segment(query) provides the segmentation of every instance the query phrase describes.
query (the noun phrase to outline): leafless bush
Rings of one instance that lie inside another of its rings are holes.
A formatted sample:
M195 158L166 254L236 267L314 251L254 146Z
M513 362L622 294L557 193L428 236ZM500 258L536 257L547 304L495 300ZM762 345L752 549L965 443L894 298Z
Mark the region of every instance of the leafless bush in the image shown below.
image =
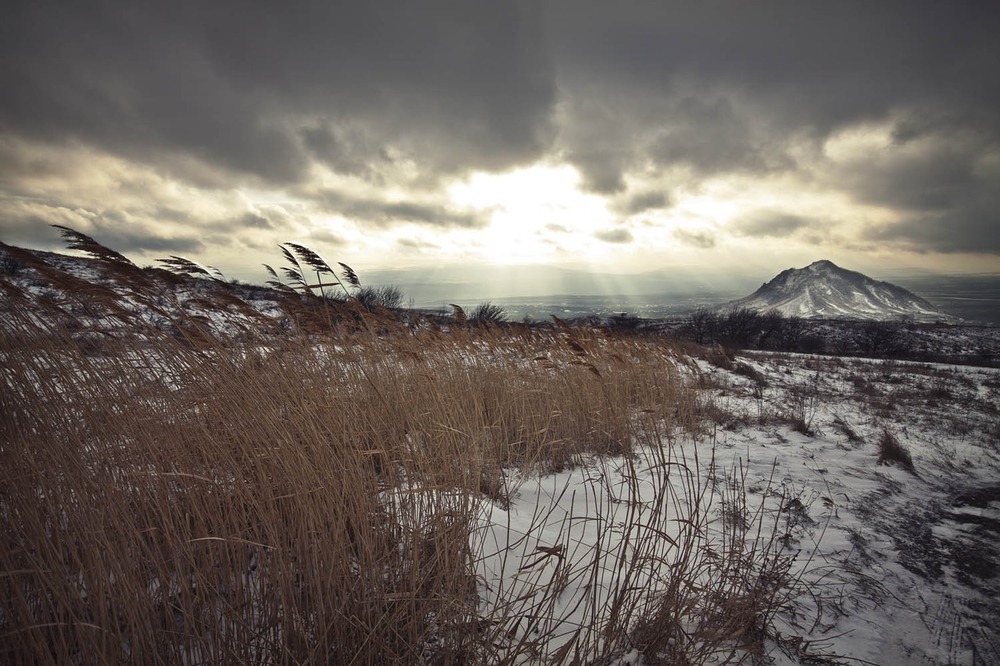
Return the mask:
M476 306L472 311L469 317L469 322L474 325L483 326L490 324L495 325L506 323L507 319L507 314L502 306L487 301Z
M642 321L638 316L627 313L616 313L607 319L605 325L610 331L625 333L635 331L639 328Z
M382 285L373 287L367 286L357 290L354 296L361 306L371 311L381 308L392 310L400 308L403 303L404 295L402 291L398 286L392 285Z
M897 322L881 321L868 321L857 324L853 332L853 342L859 352L864 354L882 358L902 355L909 349L905 333L901 324Z

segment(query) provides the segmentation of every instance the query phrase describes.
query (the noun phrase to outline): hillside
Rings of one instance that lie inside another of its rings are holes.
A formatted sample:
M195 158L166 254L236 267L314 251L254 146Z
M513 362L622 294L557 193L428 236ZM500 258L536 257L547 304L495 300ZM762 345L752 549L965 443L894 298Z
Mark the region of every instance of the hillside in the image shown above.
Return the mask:
M861 273L844 269L827 260L821 260L800 269L786 269L749 296L729 303L730 308L747 308L760 311L775 310L785 315L807 318L885 320L906 320L936 322L956 322L958 319L939 310L925 300L900 286L870 278Z
M10 546L0 551L5 593L0 596L0 661L7 663L271 663L321 659L330 663L550 663L977 664L1000 660L999 487L1000 371L990 368L767 352L724 353L718 346L679 343L662 334L556 322L546 327L435 325L334 303L316 309L298 294L255 290L120 264L24 255L0 276L0 395L4 406L0 522Z

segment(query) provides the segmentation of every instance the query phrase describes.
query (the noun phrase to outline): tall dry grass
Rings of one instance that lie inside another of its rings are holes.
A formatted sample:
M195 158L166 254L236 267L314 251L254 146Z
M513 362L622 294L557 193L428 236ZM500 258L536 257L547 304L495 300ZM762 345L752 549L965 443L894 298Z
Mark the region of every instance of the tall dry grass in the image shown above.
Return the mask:
M622 338L560 325L550 328L441 326L339 304L329 307L288 297L280 320L234 329L213 325L204 308L233 312L235 295L200 295L198 303L158 305L162 323L152 326L124 295L142 291L145 305L172 299L151 282L126 290L75 283L55 270L39 269L38 277L58 294L45 297L5 281L0 324L0 532L0 661L7 663L495 663L535 657L557 661L636 643L652 654L713 654L718 645L738 646L746 627L727 628L701 620L712 594L724 601L704 580L734 581L708 560L705 522L712 514L695 467L669 485L677 461L670 447L671 432L694 425L698 405L677 370L683 362L668 342L633 336ZM513 492L510 470L547 475L601 455L633 460L639 451L655 450L666 485L653 500L625 513L631 549L592 557L574 576L597 576L609 567L626 572L615 596L589 599L588 624L562 654L539 653L547 637L511 634L511 621L554 608L555 587L542 591L543 605L516 596L483 610L478 566L486 555L479 535L485 506L506 506ZM725 566L772 567L772 543L722 542ZM662 564L678 589L647 598L633 584ZM656 523L687 521L682 541L664 539ZM770 598L787 582L776 574Z

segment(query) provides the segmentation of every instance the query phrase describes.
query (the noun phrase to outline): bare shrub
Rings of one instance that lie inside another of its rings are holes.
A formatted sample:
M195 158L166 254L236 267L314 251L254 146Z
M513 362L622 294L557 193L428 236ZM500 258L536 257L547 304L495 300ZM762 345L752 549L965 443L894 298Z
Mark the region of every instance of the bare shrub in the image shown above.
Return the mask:
M879 357L888 357L900 355L906 351L907 343L902 326L898 322L882 321L867 321L857 325L853 333L853 342L857 349L864 354Z
M15 276L23 272L26 267L24 263L19 260L15 257L4 251L0 251L0 274L8 276Z
M686 323L684 331L695 342L699 344L708 344L715 341L716 336L719 324L719 315L711 310L703 308L699 308L690 314Z
M398 286L392 285L384 285L380 286L372 287L367 286L357 290L354 296L362 307L373 311L379 308L384 308L390 310L398 309L402 306L404 295L402 291Z
M616 313L607 319L605 325L609 331L624 333L633 332L637 330L642 322L638 316L623 312L621 313Z
M502 306L487 301L478 305L474 308L469 316L469 322L474 325L485 325L489 324L496 325L502 324L507 322L507 314L505 310Z

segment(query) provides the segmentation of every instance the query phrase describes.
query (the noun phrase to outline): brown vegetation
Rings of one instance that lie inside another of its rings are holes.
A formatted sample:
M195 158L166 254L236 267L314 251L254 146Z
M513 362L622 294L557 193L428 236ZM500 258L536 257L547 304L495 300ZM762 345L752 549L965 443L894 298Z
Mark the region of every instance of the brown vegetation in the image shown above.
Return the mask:
M652 656L738 655L750 640L757 646L794 582L774 534L749 538L760 515L715 542L707 535L711 494L700 480L698 464L673 450L673 433L696 426L697 401L680 374L684 359L667 340L558 325L545 329L489 323L467 328L366 307L350 298L336 302L288 291L279 296L280 314L270 318L254 311L225 283L215 279L186 301L114 254L100 253L106 284L78 279L13 252L56 295L44 301L10 282L2 281L0 431L0 573L0 660L9 663L496 663L536 654L549 636L514 632L511 627L554 608L558 585L483 609L475 571L485 555L475 533L484 505L509 503L511 474L548 474L596 456L645 457L660 469L662 487L648 508L629 508L623 521L631 550L594 556L562 581L616 569L623 576L609 603L595 605L562 656L607 653L633 642ZM670 573L671 586L653 596L629 583L654 570ZM240 315L237 333L213 324L214 311ZM679 542L654 526L682 523ZM555 547L539 554L561 559Z

